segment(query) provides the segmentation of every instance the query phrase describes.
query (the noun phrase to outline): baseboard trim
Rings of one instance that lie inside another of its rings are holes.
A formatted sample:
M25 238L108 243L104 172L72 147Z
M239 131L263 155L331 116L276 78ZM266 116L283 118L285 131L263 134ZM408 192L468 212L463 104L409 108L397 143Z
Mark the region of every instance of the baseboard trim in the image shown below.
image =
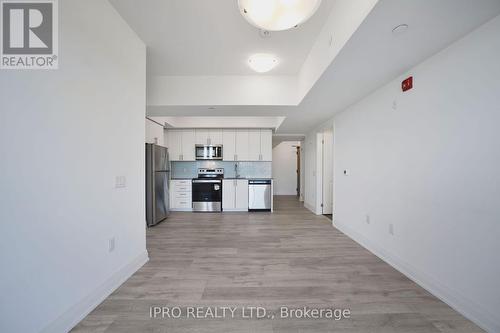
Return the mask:
M89 295L68 310L42 330L43 333L64 333L68 332L82 320L103 301L115 290L129 278L133 274L145 264L149 259L147 250L135 259L123 267Z
M464 296L459 292L441 283L422 272L416 269L396 255L390 253L385 250L359 233L340 223L334 222L333 225L339 230L368 250L429 292L480 327L488 332L500 332L500 318L496 318L496 316L482 306Z
M313 213L313 214L317 215L316 210L315 212L315 207L304 201L304 207Z

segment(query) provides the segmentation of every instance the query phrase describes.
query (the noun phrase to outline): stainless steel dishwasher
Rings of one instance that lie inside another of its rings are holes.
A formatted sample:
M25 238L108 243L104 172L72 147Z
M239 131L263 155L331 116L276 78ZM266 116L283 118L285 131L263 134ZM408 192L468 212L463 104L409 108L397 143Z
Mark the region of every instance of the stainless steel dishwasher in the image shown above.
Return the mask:
M270 179L254 179L249 181L249 211L271 211L271 195L272 197L271 186L272 184Z

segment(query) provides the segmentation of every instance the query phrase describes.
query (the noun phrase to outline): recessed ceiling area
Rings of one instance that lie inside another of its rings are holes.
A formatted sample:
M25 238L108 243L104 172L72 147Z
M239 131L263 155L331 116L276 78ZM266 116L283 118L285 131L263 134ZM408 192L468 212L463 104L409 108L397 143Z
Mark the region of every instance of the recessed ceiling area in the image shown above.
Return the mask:
M237 1L223 0L204 1L198 0L146 1L139 5L137 0L110 0L148 46L148 101L147 112L149 116L230 117L285 117L277 132L283 134L305 134L373 91L444 48L500 13L500 0L427 0L411 1L389 0L323 0L321 7L309 21L296 29L272 33L270 38L260 38L258 29L248 24L238 11ZM262 75L251 71L246 62L250 54L257 52L276 53L281 63L270 72ZM352 33L342 35L347 26ZM392 31L403 24L409 27ZM209 111L208 106L217 106Z
M200 76L207 75L252 75L256 73L248 67L247 60L253 53L270 53L280 57L280 64L273 71L273 75L293 75L298 73L308 54L332 7L334 0L323 0L315 15L297 28L285 31L272 32L268 38L261 37L258 29L248 23L241 15L236 0L109 0L112 4L148 47L148 75L161 75Z
M285 118L283 117L229 117L231 116L223 117L212 116L200 117L195 117L176 116L172 117L148 117L152 120L163 125L167 128L265 128L277 130Z

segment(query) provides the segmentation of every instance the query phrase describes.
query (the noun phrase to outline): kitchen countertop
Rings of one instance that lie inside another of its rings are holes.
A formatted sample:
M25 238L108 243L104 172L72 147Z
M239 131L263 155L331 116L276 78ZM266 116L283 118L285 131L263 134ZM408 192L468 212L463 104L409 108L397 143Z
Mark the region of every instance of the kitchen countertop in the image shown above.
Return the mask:
M271 180L274 178L264 177L250 177L252 178L244 177L238 177L240 178L232 177L223 178L223 179L230 180L240 179L245 180Z
M228 180L242 179L243 180L273 180L273 178L267 177L250 177L252 178L244 177L238 177L240 178L232 177L223 178L223 179ZM196 177L194 178L171 178L171 180L191 180L196 178Z

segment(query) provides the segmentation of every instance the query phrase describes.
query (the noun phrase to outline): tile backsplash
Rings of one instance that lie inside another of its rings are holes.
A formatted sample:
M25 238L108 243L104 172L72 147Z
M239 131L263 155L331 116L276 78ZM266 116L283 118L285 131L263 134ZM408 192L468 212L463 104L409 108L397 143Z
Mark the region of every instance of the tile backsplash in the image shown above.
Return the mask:
M177 161L172 161L171 164L172 169L171 174L171 178L197 178L197 173L199 168L224 168L224 177L229 178L235 177L236 173L236 164L238 167L239 175L244 178L272 178L272 162L239 162L217 161L197 161L193 162Z

